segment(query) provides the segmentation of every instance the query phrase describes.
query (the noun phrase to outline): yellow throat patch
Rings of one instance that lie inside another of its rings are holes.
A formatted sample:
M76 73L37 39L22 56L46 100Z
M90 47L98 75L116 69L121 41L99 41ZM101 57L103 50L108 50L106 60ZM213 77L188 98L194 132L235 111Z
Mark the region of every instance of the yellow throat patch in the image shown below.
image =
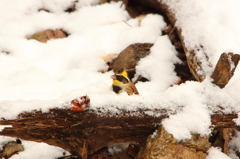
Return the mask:
M120 74L116 74L116 75L120 75L124 77L130 81L128 75L127 71L123 70ZM116 79L113 79L113 84L116 85L122 85L122 82Z

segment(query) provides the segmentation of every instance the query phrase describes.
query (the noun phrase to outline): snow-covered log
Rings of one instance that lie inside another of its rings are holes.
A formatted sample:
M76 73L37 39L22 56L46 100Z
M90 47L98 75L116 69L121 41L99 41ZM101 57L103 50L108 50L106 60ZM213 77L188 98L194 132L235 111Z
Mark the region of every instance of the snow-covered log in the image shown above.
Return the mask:
M39 111L27 112L20 114L18 118L14 120L1 120L0 125L10 125L13 127L5 127L0 133L1 135L20 138L20 139L46 143L52 145L60 147L70 152L71 154L81 156L83 159L102 148L117 143L134 142L143 143L149 135L154 132L161 122L161 120L167 117L166 110L139 110L136 112L130 112L125 110L121 110L120 113L115 115L111 114L102 116L100 112L90 110L78 111L74 111L66 109L59 109L55 108L45 112ZM235 127L235 122L231 119L237 118L237 114L219 114L212 115L212 124L216 129ZM159 117L148 115L151 111L158 112Z
M216 66L214 67L209 60L209 56L207 52L205 51L205 47L204 45L196 44L192 43L196 47L193 49L187 46L185 42L186 41L184 36L182 32L182 28L176 24L178 20L174 12L175 8L171 6L168 6L167 1L161 0L146 0L148 1L142 0L138 1L134 0L130 0L148 8L152 8L155 12L160 13L166 17L176 31L181 42L185 53L186 55L188 65L191 72L197 81L202 82L206 77L206 76L211 76L209 77L213 78L213 83L222 88L227 84L233 75L236 68L238 64L240 58L239 54L228 53L227 57L226 53L222 53ZM211 70L215 70L209 75L208 74L210 73L203 68L208 66ZM201 56L197 55L196 55L198 51L201 52Z
M144 142L148 135L152 133L163 118L167 117L164 115L157 118L148 115L143 111L140 116L130 112L122 111L122 115L115 115L109 114L109 117L99 115L99 113L90 110L80 111L74 111L63 109L52 109L48 112L44 113L40 111L31 112L27 112L19 115L19 118L14 120L1 120L0 125L13 125L9 128L5 128L0 134L1 135L16 137L25 140L40 142L44 142L48 144L60 147L68 151L74 155L85 157L92 154L103 147L116 143L129 142Z

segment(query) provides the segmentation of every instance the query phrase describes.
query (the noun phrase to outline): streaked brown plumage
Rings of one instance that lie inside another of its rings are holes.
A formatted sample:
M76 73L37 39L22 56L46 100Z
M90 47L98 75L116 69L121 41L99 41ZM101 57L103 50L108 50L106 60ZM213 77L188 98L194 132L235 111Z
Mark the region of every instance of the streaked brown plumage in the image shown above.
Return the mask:
M137 89L134 84L133 82L132 84L131 80L126 87L125 90L128 94L129 95L135 94L139 94L138 90Z

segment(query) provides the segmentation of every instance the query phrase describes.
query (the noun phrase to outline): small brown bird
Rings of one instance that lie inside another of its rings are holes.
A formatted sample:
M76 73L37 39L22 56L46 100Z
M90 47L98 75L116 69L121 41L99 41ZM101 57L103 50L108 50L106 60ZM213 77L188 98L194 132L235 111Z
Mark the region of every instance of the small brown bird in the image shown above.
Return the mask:
M113 80L112 88L115 93L119 93L125 91L126 91L128 95L137 94L139 94L138 91L133 82L132 83L130 79L129 79L127 71L124 69L121 73L113 75L111 77Z

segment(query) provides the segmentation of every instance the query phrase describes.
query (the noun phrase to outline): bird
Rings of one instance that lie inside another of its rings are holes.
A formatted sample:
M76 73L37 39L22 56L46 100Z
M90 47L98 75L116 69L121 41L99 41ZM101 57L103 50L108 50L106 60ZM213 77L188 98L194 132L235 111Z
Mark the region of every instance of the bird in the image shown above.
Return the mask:
M126 70L127 69L121 69L119 72L121 73L116 73L110 77L113 79L112 90L116 93L125 92L123 91L127 92L128 95L139 94L139 93L136 87L135 88L135 84L129 79L128 74Z

